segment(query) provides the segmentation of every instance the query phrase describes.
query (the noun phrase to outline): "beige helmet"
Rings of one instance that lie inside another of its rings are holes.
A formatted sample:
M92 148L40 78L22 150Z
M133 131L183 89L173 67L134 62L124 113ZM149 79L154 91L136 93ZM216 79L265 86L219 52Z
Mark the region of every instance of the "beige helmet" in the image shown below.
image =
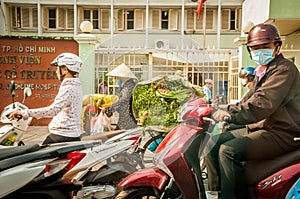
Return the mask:
M123 63L122 64L118 66L112 70L106 75L108 76L119 77L130 78L137 79L137 78L129 68Z

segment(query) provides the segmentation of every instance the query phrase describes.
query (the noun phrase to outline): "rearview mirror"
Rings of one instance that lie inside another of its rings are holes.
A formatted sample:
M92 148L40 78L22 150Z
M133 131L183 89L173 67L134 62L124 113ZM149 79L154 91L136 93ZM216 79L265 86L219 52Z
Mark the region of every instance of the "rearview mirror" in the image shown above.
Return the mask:
M25 87L23 93L24 91L23 95L24 93L24 97L22 103L23 104L26 98L32 95L32 91L29 87Z

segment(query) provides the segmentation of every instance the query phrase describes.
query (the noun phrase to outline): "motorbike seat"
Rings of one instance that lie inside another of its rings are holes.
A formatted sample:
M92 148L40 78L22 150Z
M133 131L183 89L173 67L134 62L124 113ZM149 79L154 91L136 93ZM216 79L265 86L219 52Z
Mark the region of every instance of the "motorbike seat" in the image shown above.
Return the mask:
M73 142L64 143L51 146L47 147L48 146L41 146L40 150L38 150L28 153L26 153L0 160L0 171L25 163L27 163L31 161L43 159L48 158L46 159L53 158L57 158L66 154L73 151L83 150L95 146L95 143L86 141L87 142L78 141L71 143Z
M264 161L255 161L247 162L246 175L247 173L247 181L248 185L253 185L257 183L272 174L294 163L296 163L300 161L300 147L296 150L288 153L273 159L268 160Z
M13 157L24 154L33 152L38 150L42 148L41 147L39 144L34 144L30 145L26 145L20 146L9 147L1 148L0 151L0 160L3 160L7 158Z

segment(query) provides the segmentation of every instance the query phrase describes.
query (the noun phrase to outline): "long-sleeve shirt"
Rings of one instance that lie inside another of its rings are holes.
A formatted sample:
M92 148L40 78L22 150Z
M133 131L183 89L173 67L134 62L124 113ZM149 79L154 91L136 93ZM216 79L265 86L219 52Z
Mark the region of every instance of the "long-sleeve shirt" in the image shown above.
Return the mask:
M23 110L22 114L24 118L28 117L43 118L53 118L48 126L50 133L62 136L71 137L78 137L82 134L80 122L82 109L82 101L83 95L81 85L79 78L67 78L62 81L60 86L59 91L52 104L47 107L33 109Z
M206 95L206 99L207 101L211 100L212 96L211 97L211 92L210 88L208 88L205 84L203 87L203 91Z

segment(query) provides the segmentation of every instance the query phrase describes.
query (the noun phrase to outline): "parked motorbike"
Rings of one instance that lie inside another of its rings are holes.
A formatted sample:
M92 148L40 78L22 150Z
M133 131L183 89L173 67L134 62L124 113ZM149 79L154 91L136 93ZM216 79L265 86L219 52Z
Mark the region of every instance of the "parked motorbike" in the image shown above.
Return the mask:
M137 140L142 136L142 132L141 128L137 128L133 129L127 130L107 140L102 144L98 146L81 151L87 154L81 161L64 175L64 179L71 179L74 181L81 181L83 186L82 188L74 193L75 198L91 198L95 199L110 198L114 198L118 194L120 190L117 186L120 181L133 172L137 171L139 165L143 166L138 154L135 151L138 145Z
M78 142L63 146L60 145L44 146L37 144L32 145L14 146L0 149L1 158L0 159L0 184L1 182L0 198L52 198L61 199L70 198L72 192L81 188L82 184L69 180L62 180L62 176L69 170L73 168L86 154L80 151L87 148L95 146L100 143L95 142Z
M206 199L204 180L207 176L200 170L200 162L207 139L212 129L213 120L209 118L213 111L212 107L206 105L204 101L200 99L191 101L198 107L188 106L184 106L180 113L179 118L187 122L178 125L165 137L155 151L154 163L154 167L140 170L127 177L118 185L124 189L118 194L117 199L134 199L146 197L157 198L179 198ZM252 176L252 180L249 181L249 190L254 198L262 198L266 199L270 198L285 198L290 190L290 194L294 194L295 187L298 186L300 166L299 156L300 150L297 150L275 159L271 161L266 161L253 163L250 167L259 171L263 171L260 176ZM275 160L277 164L273 164Z
M22 117L18 118L19 120L17 121L9 118L10 113L11 113L15 110L23 110L28 108L24 105L25 98L30 97L32 93L30 88L26 87L24 90L24 97L22 103L14 101L15 93L15 85L14 81L12 81L10 87L11 87L11 91L12 103L4 108L1 114L1 116L0 121L7 125L2 126L0 129L0 148L8 146L13 146L25 144L21 141L23 134L27 129L32 120L31 116L26 120L25 121Z

